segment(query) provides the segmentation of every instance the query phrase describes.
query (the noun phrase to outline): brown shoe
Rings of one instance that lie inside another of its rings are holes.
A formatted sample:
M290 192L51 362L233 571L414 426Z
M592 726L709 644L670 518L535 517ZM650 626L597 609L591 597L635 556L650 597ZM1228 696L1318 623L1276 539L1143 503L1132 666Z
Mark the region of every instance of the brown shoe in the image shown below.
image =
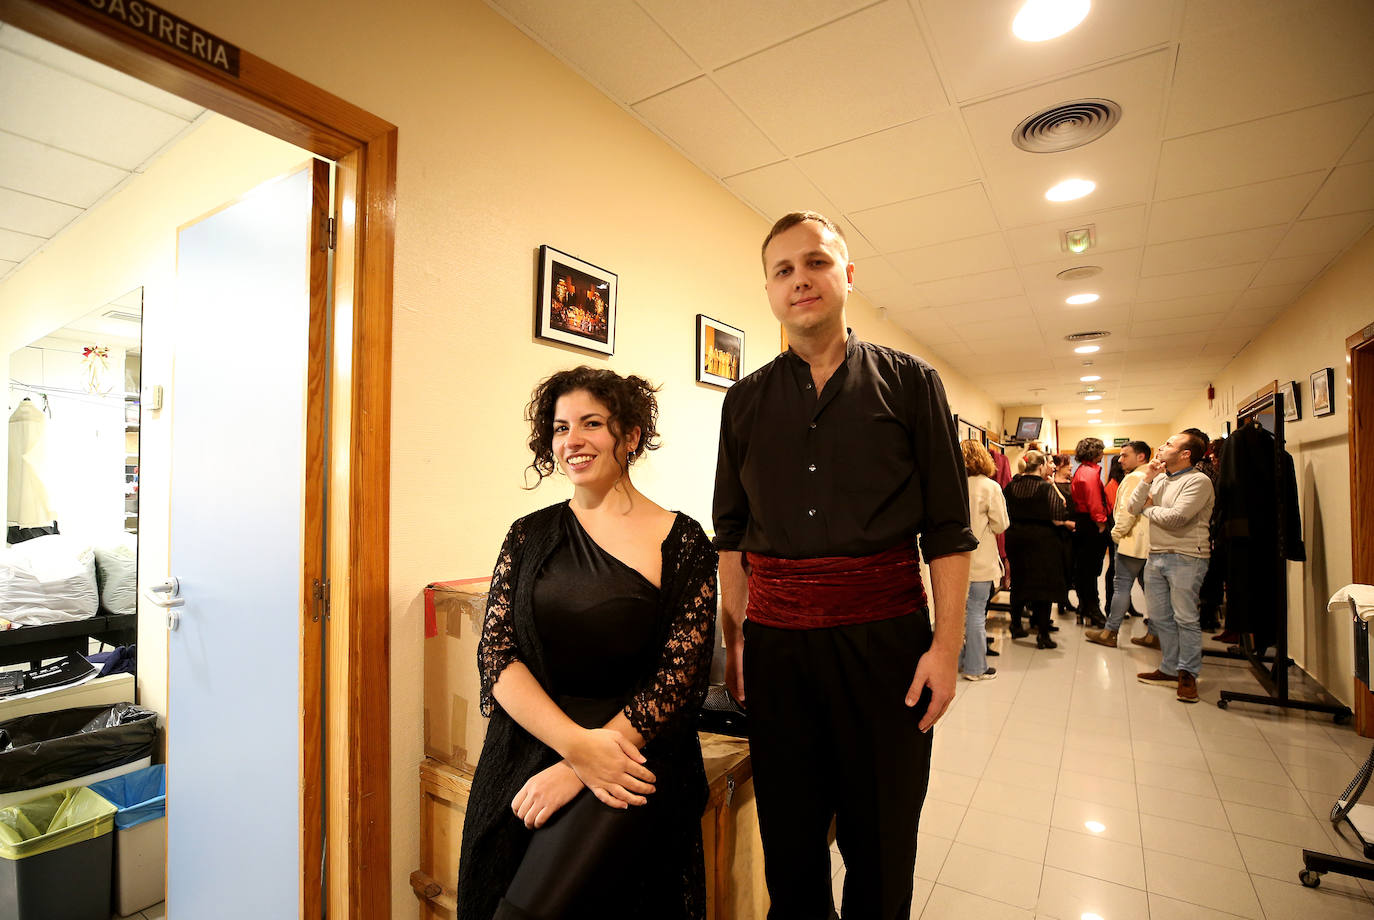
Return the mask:
M1118 635L1117 631L1102 629L1090 629L1084 631L1084 636L1087 641L1111 648L1118 648Z
M1181 670L1178 675L1177 688L1177 697L1179 701L1187 703L1195 703L1199 701L1196 676L1186 671Z
M1150 684L1174 686L1179 683L1179 675L1169 675L1157 669L1151 672L1137 673L1137 679L1142 682Z
M1157 650L1160 649L1160 643L1158 637L1151 633L1148 633L1142 637L1137 636L1130 639L1131 643L1143 647Z

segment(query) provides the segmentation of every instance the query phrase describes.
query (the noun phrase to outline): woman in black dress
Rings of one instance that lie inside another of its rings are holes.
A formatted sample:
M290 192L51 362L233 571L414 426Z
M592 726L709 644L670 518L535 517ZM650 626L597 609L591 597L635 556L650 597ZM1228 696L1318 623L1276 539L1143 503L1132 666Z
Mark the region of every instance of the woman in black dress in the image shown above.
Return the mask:
M1053 472L1053 460L1040 452L1032 451L1023 455L1024 471L1013 478L1004 490L1010 524L1005 542L1012 583L1017 598L1012 604L1024 603L1030 606L1039 649L1057 648L1050 635L1050 605L1062 598L1067 588L1059 532L1072 528L1073 522L1068 520L1068 509L1061 494L1046 477Z
M503 544L493 576L478 654L482 713L491 717L465 817L457 893L458 920L651 917L704 920L705 894L700 818L708 794L694 720L707 686L716 606L716 553L697 522L648 501L630 482L629 467L645 450L657 447L655 389L645 380L583 367L553 375L537 387L527 410L534 469L541 479L560 468L574 486L573 498L515 521Z

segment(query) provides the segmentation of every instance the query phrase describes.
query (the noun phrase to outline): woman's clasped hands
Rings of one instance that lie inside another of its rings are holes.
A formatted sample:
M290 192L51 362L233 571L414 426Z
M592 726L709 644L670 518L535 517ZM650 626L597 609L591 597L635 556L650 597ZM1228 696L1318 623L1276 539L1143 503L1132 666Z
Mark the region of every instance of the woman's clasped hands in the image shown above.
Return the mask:
M632 805L647 805L647 795L654 792L655 775L645 766L645 759L636 746L613 729L590 729L584 731L569 745L565 759L531 777L511 801L512 810L529 829L540 828L585 787L607 806L622 809Z

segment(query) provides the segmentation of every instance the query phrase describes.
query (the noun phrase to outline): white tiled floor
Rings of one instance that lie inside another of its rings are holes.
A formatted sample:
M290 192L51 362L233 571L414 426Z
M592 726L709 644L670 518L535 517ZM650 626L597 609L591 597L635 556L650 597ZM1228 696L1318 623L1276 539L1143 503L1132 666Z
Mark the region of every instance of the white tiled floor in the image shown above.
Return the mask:
M936 731L931 783L921 827L912 918L1102 920L1322 920L1374 916L1374 884L1327 873L1316 890L1298 884L1302 847L1359 858L1361 853L1332 829L1327 813L1372 747L1349 726L1336 726L1330 717L1234 703L1224 712L1215 706L1221 688L1262 692L1244 663L1207 657L1199 685L1201 703L1178 703L1173 688L1140 684L1134 674L1156 668L1159 653L1127 644L1114 650L1087 643L1071 618L1057 617L1059 649L1037 651L1032 640L1009 641L1005 614L994 614L988 626L1002 655L988 661L999 670L996 681L960 682L956 700ZM837 907L845 870L836 853L834 885ZM1125 630L1143 634L1142 620L1133 619Z

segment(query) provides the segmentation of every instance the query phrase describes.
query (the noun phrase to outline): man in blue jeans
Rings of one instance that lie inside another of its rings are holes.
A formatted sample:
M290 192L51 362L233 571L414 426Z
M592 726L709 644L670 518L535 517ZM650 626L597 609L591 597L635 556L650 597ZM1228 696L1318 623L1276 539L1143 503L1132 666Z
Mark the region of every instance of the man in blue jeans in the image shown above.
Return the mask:
M1201 664L1201 642L1199 597L1210 554L1209 522L1215 500L1211 480L1194 466L1204 455L1208 441L1193 433L1183 432L1170 437L1146 467L1144 478L1131 495L1129 512L1142 514L1150 523L1150 552L1145 571L1146 594L1152 626L1161 644L1161 663L1155 671L1137 674L1142 682L1176 686L1178 700L1188 703L1198 702L1197 679Z

